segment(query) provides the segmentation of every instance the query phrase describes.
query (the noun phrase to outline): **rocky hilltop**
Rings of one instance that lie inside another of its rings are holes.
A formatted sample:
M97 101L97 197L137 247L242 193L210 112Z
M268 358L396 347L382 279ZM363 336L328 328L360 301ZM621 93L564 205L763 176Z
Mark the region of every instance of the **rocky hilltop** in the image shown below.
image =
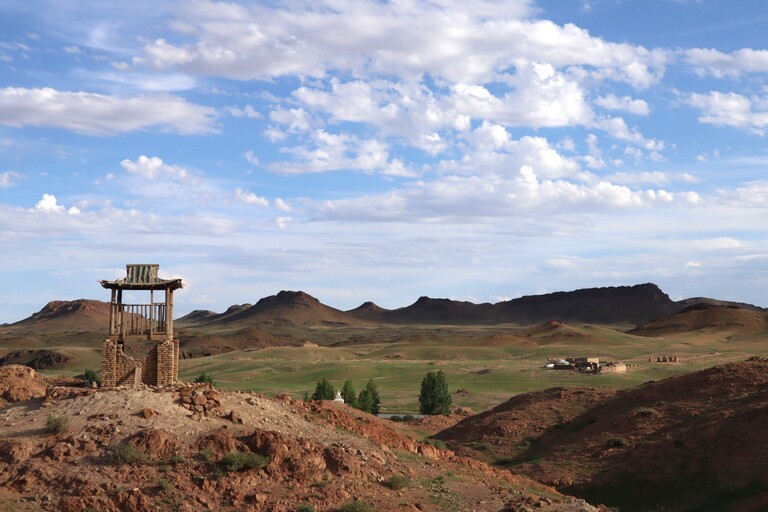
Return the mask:
M12 367L0 368L0 384L31 390L0 410L0 507L22 511L80 512L84 510L149 512L154 511L240 510L288 512L299 510L333 511L342 510L414 511L464 510L499 511L537 510L555 512L592 512L598 509L526 478L415 440L393 428L394 424L335 402L302 402L286 398L271 400L255 393L219 392L206 385L181 385L171 389L100 390L47 385L40 389L41 377L28 368L19 373Z

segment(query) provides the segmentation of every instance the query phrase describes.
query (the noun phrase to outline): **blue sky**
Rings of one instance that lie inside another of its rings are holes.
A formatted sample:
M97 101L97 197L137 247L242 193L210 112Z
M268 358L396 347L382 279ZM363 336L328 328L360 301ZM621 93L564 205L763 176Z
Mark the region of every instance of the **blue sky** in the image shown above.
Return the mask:
M768 127L768 4L762 1L458 0L231 2L192 1L70 2L0 0L0 281L0 323L21 320L51 300L109 297L96 280L123 276L125 263L160 263L161 275L185 279L175 305L180 315L196 308L222 311L231 304L253 302L284 289L303 290L336 308L350 309L369 299L388 309L408 305L422 295L491 303L533 293L654 282L674 298L708 296L768 306L768 194L766 134Z

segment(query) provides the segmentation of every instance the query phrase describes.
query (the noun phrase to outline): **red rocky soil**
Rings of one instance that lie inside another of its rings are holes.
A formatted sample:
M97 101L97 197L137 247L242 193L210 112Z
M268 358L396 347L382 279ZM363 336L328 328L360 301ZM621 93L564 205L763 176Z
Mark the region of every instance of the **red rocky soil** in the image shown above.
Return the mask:
M686 375L615 392L571 389L554 389L517 397L491 411L469 418L437 435L458 453L478 455L490 461L501 458L515 472L555 486L561 491L577 495L591 501L619 507L621 511L768 510L768 437L763 433L768 419L768 360L752 358L746 361L718 366Z
M318 511L333 511L356 498L378 511L595 511L590 505L502 469L418 442L393 429L391 423L337 403L292 401L288 398L272 400L254 393L220 392L203 385L182 385L170 390L149 388L109 390L65 387L49 388L46 398L33 398L0 408L0 509L76 512L90 510L106 511L294 511L304 504ZM231 453L262 455L262 466L241 470L233 463ZM48 428L49 419L68 418L68 425L57 433ZM403 477L406 484L397 490L386 484L392 476ZM28 381L40 378L31 372Z

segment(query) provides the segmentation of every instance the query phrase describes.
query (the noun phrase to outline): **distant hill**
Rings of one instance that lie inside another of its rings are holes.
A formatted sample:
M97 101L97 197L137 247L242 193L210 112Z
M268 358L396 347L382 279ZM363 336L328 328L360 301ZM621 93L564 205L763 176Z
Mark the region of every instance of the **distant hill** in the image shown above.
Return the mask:
M381 322L385 321L385 315L391 311L381 307L372 302L368 301L354 309L345 312L358 318L359 318L375 322Z
M402 308L382 312L381 320L393 323L414 324L422 323L433 324L437 323L456 324L489 323L493 318L493 310L494 306L488 303L476 304L469 302L446 299L432 298L422 296L412 305Z
M282 291L275 295L263 298L254 305L240 310L232 314L227 314L212 318L204 323L208 325L237 324L248 325L270 323L285 323L297 325L325 324L358 325L367 321L337 309L324 305L317 299L302 291Z
M654 319L635 328L629 333L641 336L659 336L705 330L728 330L752 332L758 332L762 330L768 330L768 316L765 311L754 307L747 308L730 305L721 305L705 302L701 302L690 306L674 314Z
M51 301L38 312L23 320L3 327L3 330L14 332L23 332L29 330L36 332L91 331L105 331L109 324L109 316L110 304L102 301L85 299L79 299L72 301Z
M559 292L541 295L527 296L496 304L495 309L495 317L497 321L526 323L536 323L551 320L576 323L625 324L637 325L661 316L665 316L676 312L680 307L654 284L648 283L632 286L608 287L582 289L569 292Z
M671 314L684 307L673 301L653 283L631 286L592 288L573 291L527 296L495 304L476 304L467 302L421 297L413 305L393 310L387 310L370 303L366 303L355 309L348 311L349 314L374 321L405 324L422 323L469 324L478 323L510 323L537 324L552 320L561 322L636 325L658 317Z
M247 304L235 305L230 306L225 312L220 314L207 310L195 310L186 315L174 320L175 324L183 325L198 324L202 324L216 322L222 322L229 318L238 314L252 307L252 304L246 303Z

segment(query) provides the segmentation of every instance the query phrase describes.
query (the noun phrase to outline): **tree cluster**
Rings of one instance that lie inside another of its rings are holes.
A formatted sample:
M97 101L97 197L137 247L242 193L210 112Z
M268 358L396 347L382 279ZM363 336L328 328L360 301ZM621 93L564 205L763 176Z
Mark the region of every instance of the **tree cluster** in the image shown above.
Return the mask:
M428 372L421 382L421 388L419 398L420 414L432 415L449 414L452 403L452 399L448 389L447 378L441 370L436 372ZM340 393L346 404L372 414L379 414L381 402L375 382L371 378L363 390L356 394L353 383L349 380L345 381ZM317 382L315 390L311 397L307 392L304 399L321 400L333 400L336 394L335 388L326 377Z
M379 414L381 402L375 382L371 378L363 390L356 396L353 383L349 380L346 380L341 391L341 395L346 404L372 414ZM335 389L328 379L324 378L317 382L315 390L311 397L312 400L333 400L335 397Z

